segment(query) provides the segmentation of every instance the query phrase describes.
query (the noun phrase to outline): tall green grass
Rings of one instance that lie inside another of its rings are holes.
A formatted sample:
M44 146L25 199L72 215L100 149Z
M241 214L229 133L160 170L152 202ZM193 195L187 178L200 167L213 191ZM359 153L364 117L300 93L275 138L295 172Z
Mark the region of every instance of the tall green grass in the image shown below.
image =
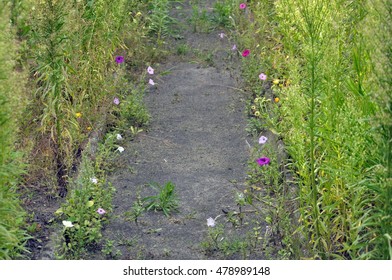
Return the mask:
M147 12L148 2L124 0L114 2L105 0L89 1L60 1L50 0L42 1L30 0L25 2L21 14L32 14L28 17L21 17L24 21L18 25L24 44L23 52L24 62L31 71L29 86L31 92L29 109L25 111L23 144L31 150L30 160L32 164L30 180L41 185L47 185L62 196L66 194L66 190L75 161L91 131L98 129L99 124L105 123L107 115L116 110L113 100L121 92L127 94L131 91L121 88L126 84L122 82L128 66L132 72L139 72L142 67L156 55L158 51L150 51L147 24ZM119 54L125 58L124 64L116 64L115 59Z
M22 228L25 222L25 212L21 207L16 193L21 174L24 170L23 166L20 162L20 157L15 150L16 135L18 131L19 114L23 103L21 99L24 89L23 72L18 73L14 71L16 66L17 50L14 41L14 31L10 23L10 5L6 2L1 2L0 5L0 259L7 259L18 258L24 250L23 244L27 237L26 233Z
M299 188L298 192L300 220L292 225L307 238L308 244L299 244L315 258L374 259L390 259L392 223L391 208L391 105L390 37L391 31L390 18L391 4L386 1L347 1L293 0L265 1L248 3L250 16L244 28L245 13L236 14L239 29L237 33L244 47L250 48L254 53L253 58L244 61L244 75L257 93L261 89L256 83L259 71L267 73L269 80L280 79L273 87L274 95L281 98L273 119L263 123L282 137L289 155L289 167L295 175L295 183Z

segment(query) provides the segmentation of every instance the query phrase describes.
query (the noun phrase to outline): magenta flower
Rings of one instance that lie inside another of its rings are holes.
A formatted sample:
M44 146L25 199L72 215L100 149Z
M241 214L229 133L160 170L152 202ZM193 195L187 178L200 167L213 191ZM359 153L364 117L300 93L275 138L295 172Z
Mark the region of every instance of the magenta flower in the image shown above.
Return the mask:
M259 76L260 80L264 80L262 81L266 80L267 76L263 73L262 72Z
M244 9L246 8L246 4L245 3L241 3L239 6L239 8L243 10Z
M115 61L117 64L120 64L124 62L124 57L122 56L116 56Z
M245 57L249 56L250 52L250 50L249 49L245 49L242 53L242 56Z
M98 208L96 212L100 215L102 215L106 213L106 211L102 208Z
M154 74L154 70L150 65L147 69L147 72L151 75L153 75Z
M120 101L119 98L115 97L113 101L113 102L115 105L119 105Z
M256 161L260 166L267 165L270 163L270 159L267 157L263 157L256 160Z

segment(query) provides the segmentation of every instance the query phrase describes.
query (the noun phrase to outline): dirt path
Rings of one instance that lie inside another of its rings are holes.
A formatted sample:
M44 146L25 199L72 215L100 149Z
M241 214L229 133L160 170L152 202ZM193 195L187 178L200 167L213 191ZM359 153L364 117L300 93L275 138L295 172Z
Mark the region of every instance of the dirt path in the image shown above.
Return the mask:
M191 7L187 0L183 2L182 9L173 9L173 16L179 19L183 27L181 34L184 38L173 43L173 47L186 44L188 51L187 55L169 57L166 63L154 65L157 87L151 87L144 100L152 116L152 122L147 132L140 133L135 140L124 143L125 151L121 156L125 166L113 174L110 180L117 189L114 201L114 212L110 221L103 231L104 238L113 242L112 254L121 253L117 257L123 259L197 259L220 258L218 254L206 254L199 244L207 237L206 219L223 214L222 210L237 210L234 197L237 188L243 191L249 149L246 140L246 121L244 112L245 98L232 74L228 69L233 63L231 45L225 36L222 40L218 35L222 31L218 30L208 33L193 33L188 22L182 20L190 17ZM179 201L179 212L167 218L160 212L149 211L140 216L137 224L129 219L129 212L138 195L144 197L152 194L152 189L146 184L154 182L163 184L169 181L175 183ZM211 11L213 1L206 1L210 3L206 8ZM167 71L168 75L158 76Z

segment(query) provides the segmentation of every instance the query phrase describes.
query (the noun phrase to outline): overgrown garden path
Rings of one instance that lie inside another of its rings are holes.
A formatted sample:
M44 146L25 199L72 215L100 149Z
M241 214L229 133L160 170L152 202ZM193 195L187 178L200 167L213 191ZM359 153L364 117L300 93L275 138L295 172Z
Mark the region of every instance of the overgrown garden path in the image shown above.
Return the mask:
M238 80L230 69L235 63L237 52L232 50L233 45L221 30L204 33L194 32L187 21L191 16L192 9L187 0L172 11L172 16L178 20L182 39L172 42L174 50L184 50L180 54L168 57L166 61L159 65L153 65L155 86L151 86L145 98L146 105L152 116L151 124L146 132L139 133L134 141L124 143L125 150L120 157L125 164L113 174L110 180L116 188L113 217L103 232L104 237L113 245L112 253L123 259L202 259L219 257L212 252L208 255L200 244L207 239L207 218L214 218L228 211L238 209L234 198L237 189L243 190L249 149L246 138L245 96L239 89ZM170 181L175 185L179 203L178 211L167 218L162 212L149 211L141 215L136 223L130 219L132 205L139 199L152 194L153 189L147 185L154 182L163 185ZM206 11L212 10L212 1L207 1Z

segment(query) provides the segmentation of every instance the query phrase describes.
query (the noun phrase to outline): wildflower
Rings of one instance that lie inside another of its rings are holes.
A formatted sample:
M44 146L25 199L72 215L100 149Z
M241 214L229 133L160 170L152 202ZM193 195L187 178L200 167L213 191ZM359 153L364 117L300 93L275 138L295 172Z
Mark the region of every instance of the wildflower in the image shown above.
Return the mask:
M102 208L98 208L96 212L100 215L102 215L106 213L106 211Z
M136 13L136 16L141 16L142 14L140 11Z
M256 160L256 161L260 166L267 165L270 163L270 159L267 157L263 157Z
M274 100L277 104L280 100L279 97L275 97Z
M121 153L125 150L123 147L120 146L116 149Z
M232 49L234 52L237 48L236 44L235 43L232 47Z
M82 117L82 113L78 112L75 114L76 118L81 118Z
M262 72L259 76L260 80L264 80L262 81L266 80L267 76L263 73Z
M215 220L214 219L210 217L210 218L207 219L207 226L210 227L214 227L215 225Z
M91 180L90 181L95 184L99 183L98 182L98 179L94 177L89 179Z
M120 101L119 98L115 97L113 101L113 102L115 105L119 105Z
M149 84L151 85L155 85L155 82L151 79L149 79Z
M154 70L150 65L147 69L147 72L151 75L153 75L154 74Z
M244 57L246 57L250 54L250 50L249 49L245 49L242 53L243 58Z
M116 134L117 141L118 140L122 140L123 138L120 134Z
M89 125L87 128L88 131L91 131L92 129L91 125L90 127Z
M277 85L278 83L279 85L280 80L278 79L274 79L273 82L273 84Z
M219 36L222 40L223 39L225 35L224 33L220 33Z
M257 97L254 101L256 103L260 101L260 98Z
M67 228L70 228L74 226L71 221L64 221L66 220L62 221L63 225Z
M122 56L116 56L115 61L117 64L120 64L124 62L124 57Z
M265 144L267 142L268 138L264 136L261 136L259 139L259 144Z
M258 111L257 111L253 114L256 116L260 116L260 112Z
M246 4L245 3L241 3L239 6L239 8L243 10L244 9L246 9Z
M252 111L253 110L256 110L256 106L251 106Z

